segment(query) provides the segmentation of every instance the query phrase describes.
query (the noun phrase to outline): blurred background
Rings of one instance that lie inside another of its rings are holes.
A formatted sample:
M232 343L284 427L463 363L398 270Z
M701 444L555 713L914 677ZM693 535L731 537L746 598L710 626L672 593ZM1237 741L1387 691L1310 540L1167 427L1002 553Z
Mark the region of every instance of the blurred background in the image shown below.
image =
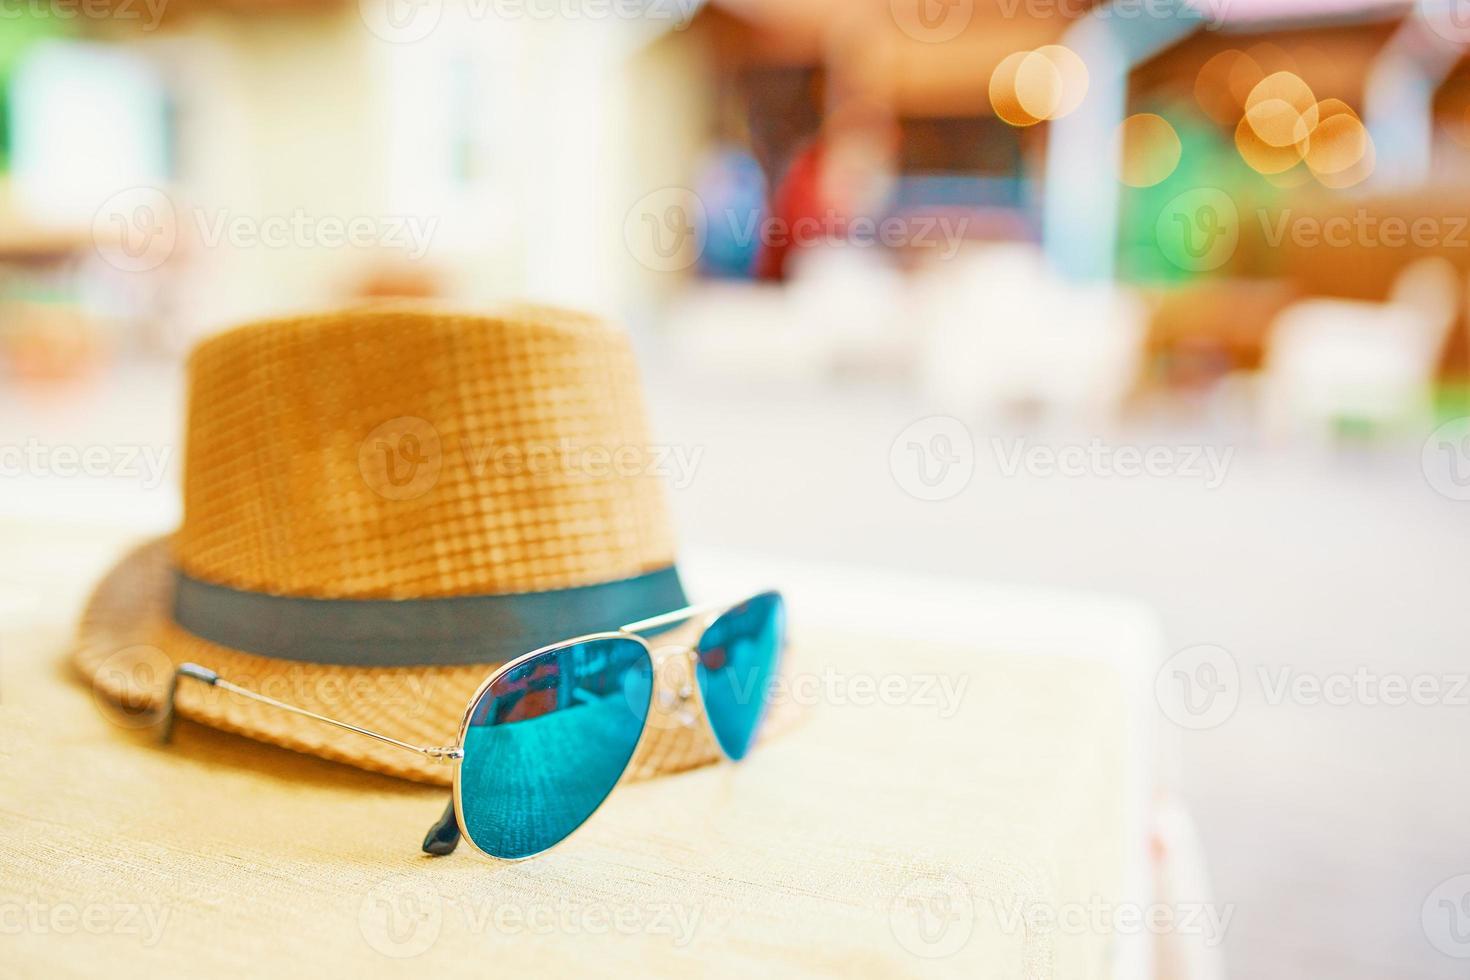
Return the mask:
M1466 627L1470 510L1470 10L1422 0L0 0L0 497L11 517L167 530L178 520L183 357L199 336L246 319L386 296L474 306L519 296L593 309L627 324L643 357L656 430L696 462L670 486L687 547L1138 597L1153 605L1201 694L1233 684L1231 712L1161 710L1163 784L1197 822L1215 900L1234 909L1222 950L1234 977L1464 977L1470 952L1470 896L1445 885L1468 870ZM23 609L36 586L0 572L0 609Z

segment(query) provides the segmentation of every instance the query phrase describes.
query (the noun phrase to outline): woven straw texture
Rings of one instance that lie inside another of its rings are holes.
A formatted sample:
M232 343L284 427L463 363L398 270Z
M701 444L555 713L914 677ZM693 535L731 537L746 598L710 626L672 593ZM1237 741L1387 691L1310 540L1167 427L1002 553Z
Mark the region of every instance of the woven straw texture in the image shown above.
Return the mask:
M648 470L652 448L633 354L624 332L589 316L526 306L492 316L462 316L388 306L237 328L203 343L192 356L184 521L175 543L176 559L193 577L237 588L289 595L366 598L434 597L559 589L629 577L673 563L674 545L660 480ZM622 453L618 473L609 473L578 454L591 450Z
M254 656L209 643L175 625L169 616L174 565L205 581L274 594L346 598L406 598L509 593L581 586L638 575L674 563L674 547L661 486L644 456L651 449L632 352L623 333L591 317L527 306L480 318L447 315L394 305L238 328L202 344L192 357L183 525L175 536L132 552L100 583L83 617L73 661L85 678L143 722L161 703L175 664L196 661L244 688L422 746L452 744L468 701L494 665L396 668L333 667ZM185 682L177 702L182 715L286 747L410 779L444 784L451 769L424 757L202 685ZM687 769L719 758L708 729L657 711L631 770L634 777ZM663 673L659 682L675 689L685 679ZM768 732L789 723L789 716L771 717ZM604 449L619 463L586 452Z

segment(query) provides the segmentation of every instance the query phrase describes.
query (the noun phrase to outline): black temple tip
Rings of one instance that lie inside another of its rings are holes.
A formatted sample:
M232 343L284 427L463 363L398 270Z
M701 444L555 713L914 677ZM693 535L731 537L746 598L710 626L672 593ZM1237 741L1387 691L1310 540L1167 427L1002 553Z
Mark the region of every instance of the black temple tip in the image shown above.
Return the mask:
M194 663L187 662L177 665L176 675L186 676L203 682L211 686L216 685L220 679L219 675L214 671Z
M185 662L177 666L168 690L160 727L160 740L164 743L169 743L172 739L176 714L176 697L180 679L186 677L200 681L210 686L218 685L220 678L217 673L197 664Z
M457 820L453 799L451 799L443 814L429 830L423 842L422 849L424 853L436 856L445 856L453 853L459 842L461 833Z

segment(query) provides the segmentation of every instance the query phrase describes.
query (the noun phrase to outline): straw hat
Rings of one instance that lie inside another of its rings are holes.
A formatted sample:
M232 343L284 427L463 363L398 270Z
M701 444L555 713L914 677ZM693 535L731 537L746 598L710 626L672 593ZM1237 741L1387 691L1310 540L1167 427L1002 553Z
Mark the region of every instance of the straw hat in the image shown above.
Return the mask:
M394 303L239 327L202 343L190 358L183 524L173 536L144 545L124 558L96 588L80 625L73 663L125 720L147 725L160 705L176 663L194 661L241 685L310 710L421 745L451 744L466 703L494 665L536 647L683 606L674 560L675 547L630 345L623 332L591 316L540 307L517 307L486 315L457 315ZM354 765L425 782L448 782L447 766L202 684L179 689L178 713L219 728ZM675 771L715 760L717 754L704 728L659 723L656 712L633 774ZM469 638L437 630L432 620L457 598L529 595L553 602L555 617L505 615ZM432 621L405 640L388 630L336 631L331 616L342 608L371 606L391 619L413 603ZM306 606L309 629L291 615Z

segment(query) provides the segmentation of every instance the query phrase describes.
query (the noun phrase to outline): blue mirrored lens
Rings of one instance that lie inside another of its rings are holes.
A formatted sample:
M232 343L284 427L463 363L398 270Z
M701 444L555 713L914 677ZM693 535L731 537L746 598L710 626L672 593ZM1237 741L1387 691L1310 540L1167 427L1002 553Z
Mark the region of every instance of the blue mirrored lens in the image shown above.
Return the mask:
M616 784L630 760L646 720L652 695L652 665L645 645L631 638L607 638L561 647L536 656L502 675L476 700L465 736L459 779L463 832L482 850L496 857L519 858L539 853L567 837L595 811Z
M703 633L698 646L697 676L710 724L723 751L737 761L745 756L753 743L778 673L779 656L784 645L785 623L784 601L778 593L770 592L755 597L722 615Z

